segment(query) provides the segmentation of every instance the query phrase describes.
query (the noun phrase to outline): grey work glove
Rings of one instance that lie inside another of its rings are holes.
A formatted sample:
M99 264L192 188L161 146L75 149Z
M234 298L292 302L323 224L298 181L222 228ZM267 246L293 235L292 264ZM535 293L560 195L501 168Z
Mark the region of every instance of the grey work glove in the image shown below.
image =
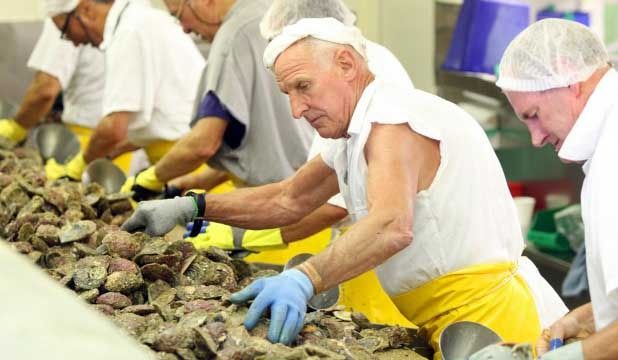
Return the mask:
M189 196L185 197L178 197L171 199L140 202L134 213L122 226L122 230L130 232L141 231L152 236L163 236L172 230L177 224L182 225L193 220L197 213L197 205L192 197Z
M581 341L577 341L567 345L565 345L555 350L546 353L540 357L540 360L584 360L583 350Z

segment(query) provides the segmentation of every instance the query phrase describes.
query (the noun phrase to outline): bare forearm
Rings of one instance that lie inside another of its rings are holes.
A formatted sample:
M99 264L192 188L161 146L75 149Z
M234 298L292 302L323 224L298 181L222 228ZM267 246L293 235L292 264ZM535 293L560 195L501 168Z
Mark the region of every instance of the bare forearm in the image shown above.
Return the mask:
M56 98L61 90L60 84L56 78L44 73L37 73L33 81L27 91L24 97L17 113L15 119L20 125L26 128L33 128L44 116L48 114L52 107Z
M585 360L609 360L618 359L618 340L618 322L614 322L599 332L594 334L583 341L583 351Z
M207 168L202 172L195 174L191 173L172 180L169 184L184 190L195 189L203 189L207 191L228 180L229 178L226 172L217 170L211 168Z
M178 141L175 145L156 165L155 173L158 179L162 182L166 182L191 172L207 161L217 152L221 145L224 133L227 126L227 121L214 117L209 117L201 120L194 126L188 134Z
M117 112L108 115L100 121L99 125L95 129L91 137L88 147L84 153L84 160L88 163L98 158L101 158L112 154L115 148L126 141L129 117L133 116L133 113L125 112Z
M156 164L155 174L160 181L165 183L173 179L192 172L209 159L203 159L195 152L195 148L192 148L190 142L188 142L186 138L183 138L173 146L171 150Z
M135 145L131 143L127 140L124 140L115 146L110 153L109 156L113 159L126 153L138 150L140 147Z
M595 325L593 311L591 303L587 303L575 309L568 314L566 316L575 318L580 326L582 330L592 333L595 331Z
M207 195L205 216L211 221L219 222L246 229L265 229L281 227L295 223L303 217L304 213L299 213L290 201L285 200L284 192L285 186L282 182L251 188L246 188L237 190L230 193L218 195L211 194Z
M325 290L374 268L410 244L412 237L410 224L405 218L398 216L379 215L375 216L370 215L357 223L352 227L339 239L332 244L323 252L313 257L307 261L309 267L313 268L318 278L313 278L309 272L303 269L310 277L317 292Z
M322 230L335 224L347 216L347 211L343 208L329 204L325 204L298 222L294 224L285 227L281 229L281 233L284 243L289 243L304 239Z

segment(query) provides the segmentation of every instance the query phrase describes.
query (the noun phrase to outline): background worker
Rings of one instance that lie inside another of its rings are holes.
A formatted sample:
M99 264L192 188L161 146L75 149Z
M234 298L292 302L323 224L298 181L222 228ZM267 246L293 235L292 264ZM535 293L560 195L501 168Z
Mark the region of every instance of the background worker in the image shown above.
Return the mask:
M618 171L615 164L618 152L618 75L611 64L604 43L588 28L575 22L561 19L547 19L535 23L518 35L507 48L501 61L497 85L502 88L519 118L528 128L534 146L541 147L548 144L554 147L559 158L565 162L582 164L585 177L581 195L582 216L585 227L586 260L591 302L572 311L546 329L537 345L537 352L545 360L618 359L618 268L615 263L615 256L618 252L618 224L614 205L618 202ZM559 343L568 340L575 341L549 353L550 342Z
M46 10L58 29L75 44L91 44L105 51L105 88L103 96L103 119L99 121L86 150L78 154L65 165L60 165L51 159L45 167L49 179L66 176L79 180L87 164L95 159L128 151L143 147L152 163L159 160L169 149L177 139L188 132L190 118L199 82L205 63L194 43L168 15L151 7L143 1L115 0L46 0Z
M101 100L104 86L104 60L102 51L90 46L84 46L76 47L68 41L61 39L61 33L50 19L45 19L42 32L33 50L28 63L28 67L36 71L35 75L25 95L18 111L14 119L0 119L0 135L18 143L25 139L29 130L35 127L51 110L55 100L62 92L64 108L61 119L78 137L82 150L85 150L91 131L96 125L101 116L102 104Z
M232 178L237 184L253 186L278 181L290 175L305 162L315 132L303 122L293 121L286 97L279 92L272 74L263 67L262 55L267 43L259 34L259 23L271 2L267 0L192 0L167 0L166 4L170 12L178 18L185 32L193 32L212 42L209 53L207 69L202 80L203 96L189 134L180 140L163 159L135 177L128 179L122 191L134 191L134 200L141 200L162 192L166 183L175 178L190 173L206 162L211 169L225 171L225 176L213 182L213 186L228 178Z
M303 19L288 27L270 43L264 54L265 63L276 75L281 90L289 95L294 117L303 117L325 138L339 139L290 178L278 183L216 195L186 197L142 203L122 228L130 231L141 230L158 236L197 216L236 226L259 229L294 223L320 206L340 190L344 196L347 207L356 222L341 238L324 251L295 268L274 277L259 279L232 297L234 303L254 299L244 325L250 330L268 308L271 314L268 337L272 341L291 343L302 328L307 302L312 296L375 267L384 288L404 315L426 330L435 350L441 331L450 323L462 320L477 321L491 328L506 341L525 342L535 341L544 325L552 322L566 312L566 307L528 259L520 257L524 246L515 210L501 167L487 138L477 122L456 106L430 94L407 90L374 77L367 66L364 39L358 30L330 18L322 19Z

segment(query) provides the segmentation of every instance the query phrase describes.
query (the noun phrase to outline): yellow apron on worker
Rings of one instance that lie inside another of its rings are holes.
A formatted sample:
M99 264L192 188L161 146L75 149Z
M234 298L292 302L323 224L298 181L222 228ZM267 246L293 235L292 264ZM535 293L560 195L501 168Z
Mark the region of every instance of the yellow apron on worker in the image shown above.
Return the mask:
M72 124L66 124L72 133L75 134L80 144L80 148L83 153L86 150L90 141L91 136L94 130L93 129ZM130 153L126 153L116 157L112 162L121 169L125 174L129 172L132 154Z
M528 343L535 344L541 332L539 316L533 296L525 281L517 272L517 264L510 262L476 265L446 274L406 293L393 297L393 301L402 313L411 321L420 327L435 351L434 360L442 358L439 349L439 337L446 326L454 322L466 320L480 323L495 331L505 342Z
M145 151L148 157L150 164L155 164L172 148L176 141L158 140L160 141L154 141L144 147L144 151Z

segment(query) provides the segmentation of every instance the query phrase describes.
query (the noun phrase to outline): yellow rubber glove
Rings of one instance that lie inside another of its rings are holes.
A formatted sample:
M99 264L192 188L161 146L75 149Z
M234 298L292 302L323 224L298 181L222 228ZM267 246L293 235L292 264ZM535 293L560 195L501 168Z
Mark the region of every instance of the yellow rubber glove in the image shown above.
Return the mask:
M281 236L281 232L279 228L262 230L245 230L218 223L210 222L202 226L202 232L198 235L194 237L187 237L191 231L193 222L187 225L188 230L185 234L186 240L190 241L199 249L204 249L211 246L215 246L225 250L245 250L257 252L280 249L287 247Z
M46 164L45 167L46 174L48 179L53 180L63 177L68 177L76 181L81 180L82 175L87 165L85 161L82 153L80 152L74 157L66 164L61 164L57 163L55 159L49 159Z
M25 139L29 130L23 127L13 119L0 119L0 136L7 138L16 143L18 143Z
M121 192L126 193L134 192L133 199L137 202L151 199L160 195L163 191L165 184L158 179L155 173L155 166L153 165L135 176L129 177L125 182L121 188Z

